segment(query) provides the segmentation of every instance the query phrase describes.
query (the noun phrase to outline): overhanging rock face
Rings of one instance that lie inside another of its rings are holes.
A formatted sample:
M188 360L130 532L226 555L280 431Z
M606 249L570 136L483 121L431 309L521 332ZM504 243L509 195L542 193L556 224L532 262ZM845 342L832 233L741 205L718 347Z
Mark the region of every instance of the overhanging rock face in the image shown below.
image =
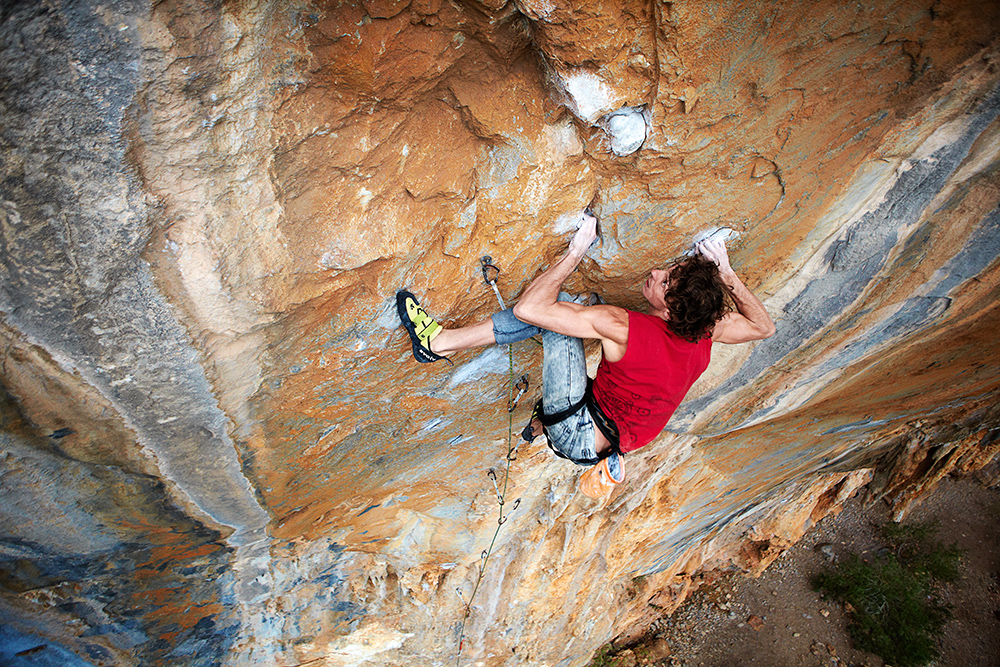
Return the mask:
M985 465L997 451L1000 216L1000 8L993 2L879 2L865 9L832 2L274 2L219 4L178 1L16 3L0 11L0 332L5 348L0 406L0 656L14 666L39 656L78 665L443 664L456 661L462 634L462 664L582 666L601 644L643 621L651 606L673 610L711 569L758 571L859 488L872 482L902 512L945 474ZM601 217L603 239L568 284L622 306L639 307L637 285L701 234L727 227L733 264L777 321L777 335L756 345L714 348L712 364L659 440L628 459L629 481L600 503L577 493L578 470L537 443L520 448L501 509L487 471L505 471L508 432L520 428L539 389L541 350L533 343L456 355L454 367L415 364L393 311L395 290L406 286L447 325L476 322L497 308L479 265L487 254L501 270L497 287L508 303L565 247L575 213L590 203ZM532 387L509 418L506 408L511 377L527 374ZM500 516L506 516L474 600L473 589Z

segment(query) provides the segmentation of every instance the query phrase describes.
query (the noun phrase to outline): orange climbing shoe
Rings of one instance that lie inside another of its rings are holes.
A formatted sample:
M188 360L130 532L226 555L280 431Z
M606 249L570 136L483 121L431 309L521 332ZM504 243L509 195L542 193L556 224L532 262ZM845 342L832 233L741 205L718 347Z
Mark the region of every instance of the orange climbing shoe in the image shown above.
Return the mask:
M614 489L615 485L623 482L625 478L623 457L616 453L600 461L580 476L580 488L584 495L594 499L600 499L607 495ZM612 468L618 473L617 479L612 474Z

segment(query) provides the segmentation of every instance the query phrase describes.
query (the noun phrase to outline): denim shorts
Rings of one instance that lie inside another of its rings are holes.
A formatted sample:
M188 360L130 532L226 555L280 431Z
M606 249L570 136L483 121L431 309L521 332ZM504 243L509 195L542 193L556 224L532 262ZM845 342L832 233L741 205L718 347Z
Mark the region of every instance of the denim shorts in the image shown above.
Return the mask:
M524 340L541 334L543 345L543 384L542 397L545 414L555 414L566 410L583 400L588 380L583 340L541 329L518 320L513 314L512 308L492 315L493 331L497 344L508 344ZM564 420L546 428L550 446L556 451L579 465L592 465L597 456L596 449L596 428L588 408L584 406ZM617 455L612 455L608 461L612 474L616 476L620 462ZM563 292L558 296L560 301L571 301L573 297Z

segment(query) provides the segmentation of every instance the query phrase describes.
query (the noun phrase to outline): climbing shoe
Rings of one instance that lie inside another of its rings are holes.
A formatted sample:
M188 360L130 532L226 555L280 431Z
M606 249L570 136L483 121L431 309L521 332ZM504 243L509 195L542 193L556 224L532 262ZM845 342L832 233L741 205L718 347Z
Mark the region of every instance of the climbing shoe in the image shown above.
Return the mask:
M401 290L396 293L396 311L399 315L399 321L410 337L410 342L413 346L413 358L424 364L443 359L450 364L451 360L431 351L431 342L444 328L433 319L420 305L416 297L405 290Z
M580 490L587 496L594 499L600 499L609 493L618 484L625 480L623 457L617 452L600 461L580 476Z
M430 347L431 341L443 330L442 326L432 319L420 305L414 295L404 290L400 290L397 294L397 311L402 325L406 330L411 340L413 355L418 362L426 363L444 360L451 364L450 360L433 352Z

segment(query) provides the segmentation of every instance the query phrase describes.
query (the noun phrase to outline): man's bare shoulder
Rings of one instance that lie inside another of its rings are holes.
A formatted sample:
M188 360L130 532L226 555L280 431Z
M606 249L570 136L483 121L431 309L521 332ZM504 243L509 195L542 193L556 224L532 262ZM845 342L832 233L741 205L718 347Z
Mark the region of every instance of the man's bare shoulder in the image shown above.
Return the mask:
M606 304L600 304L585 308L586 316L591 322L597 332L602 338L606 338L623 345L627 342L629 323L628 311L622 307Z

